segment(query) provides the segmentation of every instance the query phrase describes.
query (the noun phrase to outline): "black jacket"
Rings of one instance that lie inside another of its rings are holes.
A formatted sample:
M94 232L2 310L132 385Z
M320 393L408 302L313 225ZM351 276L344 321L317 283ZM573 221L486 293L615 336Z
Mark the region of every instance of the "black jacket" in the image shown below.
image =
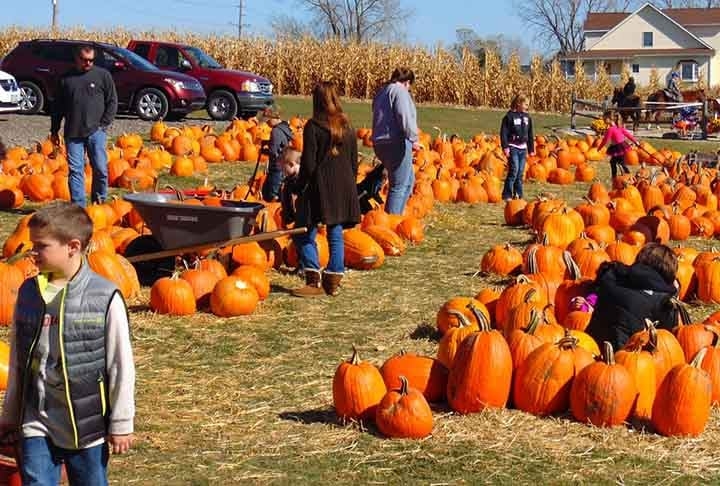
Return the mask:
M532 120L528 113L524 112L517 112L511 110L502 118L500 133L502 149L508 148L510 144L516 145L527 144L528 153L534 153L534 135L533 131Z
M622 348L632 334L645 328L645 318L658 322L658 327L670 330L677 325L677 311L670 301L676 295L676 289L672 284L668 284L654 268L638 263L629 266L616 262L602 264L598 271L595 288L598 298L587 332L600 344L604 341L609 341L615 350Z
M300 187L307 187L297 204L298 215L296 220L297 226L308 226L322 223L328 225L341 224L345 227L352 227L360 221L360 210L356 184L356 178L358 167L358 152L355 132L350 126L346 131L345 137L340 146L338 155L332 155L330 130L312 119L306 123L303 133L303 147L299 177Z
M629 97L635 94L636 85L635 85L634 81L630 80L624 85L623 90L623 94L625 98Z
M268 152L268 160L267 176L264 182L262 189L263 198L268 202L280 196L280 188L282 180L282 168L280 158L284 149L292 142L293 134L291 128L287 122L283 121L272 128L269 141Z
M116 114L118 105L116 89L111 74L106 70L97 66L86 72L81 72L74 68L61 77L52 107L51 133L58 133L63 119L65 119L64 136L70 138L84 138L90 136L99 128L105 129L112 123Z

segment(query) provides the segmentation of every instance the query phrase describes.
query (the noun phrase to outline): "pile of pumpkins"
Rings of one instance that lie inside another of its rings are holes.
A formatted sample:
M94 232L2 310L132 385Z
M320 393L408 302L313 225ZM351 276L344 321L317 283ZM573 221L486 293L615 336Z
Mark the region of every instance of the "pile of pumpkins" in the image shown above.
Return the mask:
M541 416L569 413L578 421L599 426L612 426L630 422L641 427L651 425L658 433L671 436L697 436L703 432L713 405L720 405L720 312L710 315L704 322L692 323L678 299L680 320L673 332L656 328L654 323L646 322L646 329L631 337L623 349L613 350L609 343L598 343L585 332L593 311L571 306L571 300L588 295L600 264L608 260L631 264L646 241L686 240L690 235L709 238L717 234L717 170L687 165L670 152L662 164L656 159L643 160L635 175L616 177L610 190L598 182L591 184L584 202L572 208L560 199L542 196L534 201L513 200L506 202L504 214L507 225L528 227L537 239L522 250L507 243L494 246L483 256L480 270L513 278L505 288L485 288L475 296L450 298L438 312L436 320L441 339L436 357L407 354L390 358L379 370L369 363L360 361L356 354L337 369L333 384L333 394L337 415L343 420L375 420L380 431L390 437L423 437L432 432L432 413L426 403L446 401L454 411L465 414L509 406ZM720 253L677 246L679 298L720 303ZM388 424L388 410L392 410L394 420Z

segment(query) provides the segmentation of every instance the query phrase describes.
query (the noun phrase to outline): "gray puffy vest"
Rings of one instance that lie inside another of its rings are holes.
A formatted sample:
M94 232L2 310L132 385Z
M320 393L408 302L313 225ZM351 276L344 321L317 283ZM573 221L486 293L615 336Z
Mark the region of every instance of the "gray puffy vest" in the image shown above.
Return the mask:
M106 317L111 300L118 290L115 284L95 274L84 261L79 271L61 292L62 296L59 315L61 359L65 380L66 399L76 447L80 448L106 435L108 411L107 405L105 333ZM45 304L40 290L48 283L43 274L35 278L26 280L19 290L15 313L16 339L18 365L23 366L21 396L21 410L24 410L24 402L31 382L30 369L31 358L39 336L45 312Z

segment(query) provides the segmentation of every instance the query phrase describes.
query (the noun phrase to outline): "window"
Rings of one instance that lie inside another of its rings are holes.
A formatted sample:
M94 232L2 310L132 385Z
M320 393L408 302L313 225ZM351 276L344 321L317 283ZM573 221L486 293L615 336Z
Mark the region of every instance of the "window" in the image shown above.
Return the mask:
M141 43L142 44L136 44L133 51L140 56L146 59L148 59L150 47L149 44L145 44Z
M74 63L73 49L71 45L57 42L51 43L40 43L34 50L36 55L38 55L44 59L50 61L70 63Z
M643 32L643 47L653 47L653 32Z
M632 64L632 73L636 74L640 72L640 68L639 64Z
M168 69L177 70L180 65L181 56L177 48L166 46L158 46L156 53L156 65L164 69Z
M694 82L698 81L698 67L697 62L692 60L682 61L679 64L680 69L679 69L682 81Z
M115 69L114 64L117 60L117 58L108 52L100 49L96 49L95 59L96 58L95 64L106 69L111 71Z

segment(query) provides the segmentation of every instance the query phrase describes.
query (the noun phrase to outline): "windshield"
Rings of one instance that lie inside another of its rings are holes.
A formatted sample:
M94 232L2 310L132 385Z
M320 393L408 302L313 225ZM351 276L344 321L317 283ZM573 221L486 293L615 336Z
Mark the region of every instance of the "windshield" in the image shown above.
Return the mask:
M184 49L186 54L191 57L194 63L202 68L217 69L223 68L220 64L210 56L200 49L195 47L184 46Z
M125 60L133 67L137 69L146 71L153 70L159 70L156 66L140 56L129 50L124 48L115 47L112 50L113 53L118 56Z

